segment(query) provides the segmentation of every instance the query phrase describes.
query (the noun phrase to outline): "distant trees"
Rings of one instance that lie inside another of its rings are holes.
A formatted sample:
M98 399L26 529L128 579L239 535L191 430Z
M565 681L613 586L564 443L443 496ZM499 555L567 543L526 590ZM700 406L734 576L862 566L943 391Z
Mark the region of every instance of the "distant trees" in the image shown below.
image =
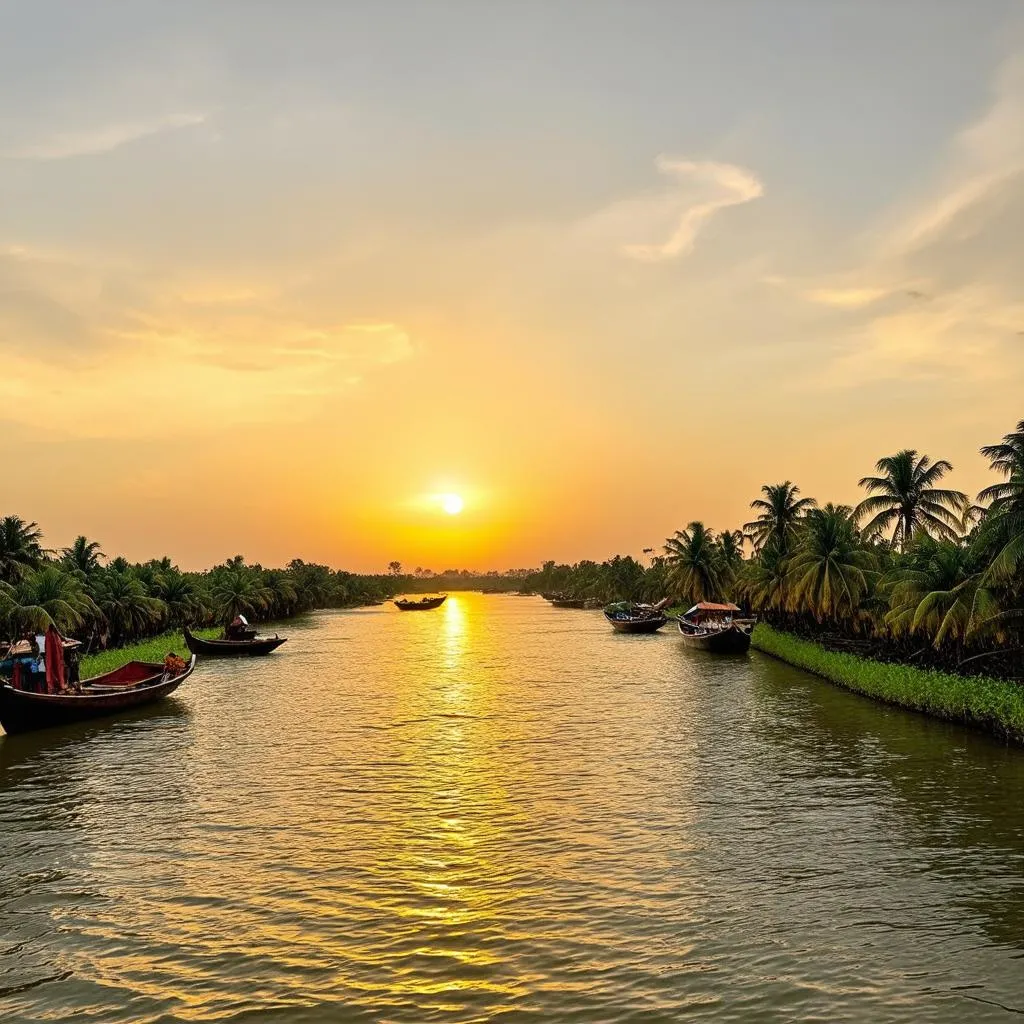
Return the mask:
M739 531L716 533L697 520L666 540L663 554L637 573L623 574L617 566L622 558L560 566L551 560L523 580L523 589L580 598L655 600L667 596L682 604L702 600L734 600L782 627L837 643L867 644L882 655L953 668L964 666L1013 675L1024 675L1024 419L998 443L980 449L999 480L981 490L973 504L965 493L941 485L953 466L907 448L878 460L874 474L859 481L869 495L855 507L818 503L790 481L764 485L751 507L756 516ZM753 553L744 558L743 539L752 541Z
M399 579L394 576L361 576L295 560L281 570L246 565L244 557L237 554L207 572L181 572L168 556L134 564L119 555L105 564L100 543L81 535L54 557L43 549L40 528L16 516L0 518L0 636L20 636L27 630L42 631L52 623L65 634L74 634L93 648L123 644L185 624L202 625L228 621L239 613L258 621L282 618L312 609L380 601L394 594Z

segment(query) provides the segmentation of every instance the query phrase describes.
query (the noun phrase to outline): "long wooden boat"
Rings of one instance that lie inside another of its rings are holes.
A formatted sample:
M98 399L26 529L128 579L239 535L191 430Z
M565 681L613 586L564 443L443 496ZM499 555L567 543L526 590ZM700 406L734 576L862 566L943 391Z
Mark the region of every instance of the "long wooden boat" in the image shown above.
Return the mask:
M401 611L415 611L430 610L439 607L445 602L447 595L442 595L434 597L425 597L417 600L409 599L395 599L394 603Z
M586 605L586 599L560 598L549 598L551 605L556 608L571 609L583 609Z
M196 659L194 654L189 663L175 674L169 674L163 664L133 661L111 672L82 681L75 692L39 693L16 689L7 682L0 687L0 724L9 735L111 715L156 701L174 692L194 670Z
M749 621L724 623L720 624L712 623L699 624L688 621L682 617L678 621L679 632L686 646L715 653L732 654L745 653L749 648L751 643L752 625Z
M259 656L269 654L286 642L287 638L273 637L256 637L238 640L218 639L206 639L195 636L186 626L183 631L187 648L195 655L230 657Z

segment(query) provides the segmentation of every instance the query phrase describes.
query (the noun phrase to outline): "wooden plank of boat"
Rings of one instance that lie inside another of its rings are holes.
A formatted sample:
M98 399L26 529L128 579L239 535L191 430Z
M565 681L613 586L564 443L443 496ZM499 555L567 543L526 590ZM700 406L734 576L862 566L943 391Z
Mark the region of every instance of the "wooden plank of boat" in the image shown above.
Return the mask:
M186 626L183 631L186 644L191 652L198 655L229 657L259 656L269 654L286 642L287 638L273 637L266 638L260 637L242 640L206 639L195 636Z
M425 597L417 600L405 599L395 599L394 603L401 611L414 611L431 610L441 606L445 602L447 595L442 595L434 597Z
M80 691L54 694L23 691L8 684L0 685L0 725L11 735L110 715L156 701L174 692L193 672L196 661L195 654L185 668L171 676L160 663L131 662L110 673L81 681Z
M681 618L677 620L680 635L686 646L715 653L744 653L750 648L752 627L747 624L733 622L723 626L707 625L696 625Z
M643 616L619 617L606 611L605 616L616 632L630 634L648 634L656 632L666 624L668 620L664 615L660 614Z

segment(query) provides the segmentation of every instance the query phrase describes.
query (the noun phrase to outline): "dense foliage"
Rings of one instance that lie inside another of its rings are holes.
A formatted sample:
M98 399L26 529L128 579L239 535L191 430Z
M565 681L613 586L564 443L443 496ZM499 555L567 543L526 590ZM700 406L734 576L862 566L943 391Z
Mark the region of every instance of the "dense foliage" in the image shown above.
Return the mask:
M44 550L39 526L12 515L0 518L0 636L13 637L54 624L62 633L83 639L91 650L123 645L185 626L223 624L241 612L255 622L282 619L316 608L349 606L381 601L395 593L400 582L394 575L367 576L337 571L295 559L284 569L266 569L259 565L247 565L239 555L205 572L183 572L167 558L132 564L120 556L107 562L99 544L80 535L70 547L54 552Z
M999 479L971 501L964 493L938 486L953 466L907 449L878 460L875 474L859 480L867 495L857 507L818 503L789 481L764 486L751 506L756 516L741 531L714 532L698 521L671 536L647 568L630 557L562 566L551 562L524 580L523 589L603 602L618 600L652 600L667 596L685 604L700 600L731 600L788 631L822 640L827 644L880 657L971 672L1020 676L1024 671L1024 423L1000 442L980 449ZM750 556L743 557L742 541L749 542Z

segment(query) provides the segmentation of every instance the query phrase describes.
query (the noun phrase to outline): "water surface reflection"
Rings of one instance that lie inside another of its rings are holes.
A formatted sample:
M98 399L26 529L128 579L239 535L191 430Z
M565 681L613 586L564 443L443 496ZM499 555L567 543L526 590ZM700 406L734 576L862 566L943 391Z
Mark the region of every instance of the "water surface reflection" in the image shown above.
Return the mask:
M289 647L258 665L208 662L173 701L118 721L0 742L0 1007L11 1020L63 1020L78 1012L99 1020L464 1021L498 1020L673 1021L684 1015L719 1020L1006 1020L1024 1010L1024 808L1024 757L980 736L868 703L763 657L716 659L684 651L673 636L620 638L594 613L558 611L531 599L458 594L436 612L402 614L390 608L320 614L294 626Z

